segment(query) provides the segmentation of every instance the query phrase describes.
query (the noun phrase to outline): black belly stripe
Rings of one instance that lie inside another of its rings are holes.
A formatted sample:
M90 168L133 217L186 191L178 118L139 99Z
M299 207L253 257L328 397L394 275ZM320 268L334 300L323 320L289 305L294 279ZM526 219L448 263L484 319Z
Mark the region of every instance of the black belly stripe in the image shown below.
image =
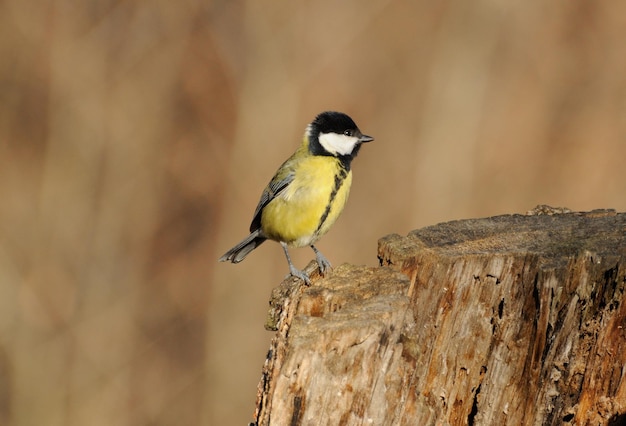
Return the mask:
M314 234L318 234L320 230L327 218L329 214L335 198L344 181L347 176L348 172L342 165L340 165L338 174L335 176L335 180L333 190L332 190L325 210L320 219L320 221L316 229Z

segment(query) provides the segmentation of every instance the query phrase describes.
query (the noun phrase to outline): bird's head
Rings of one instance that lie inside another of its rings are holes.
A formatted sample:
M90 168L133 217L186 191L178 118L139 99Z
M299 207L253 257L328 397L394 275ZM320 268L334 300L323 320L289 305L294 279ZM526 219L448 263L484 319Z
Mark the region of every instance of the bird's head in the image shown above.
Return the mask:
M347 115L340 112L329 111L320 113L307 128L307 136L309 143L309 149L315 155L329 155L344 158L355 158L362 143L373 141L373 137L363 134L352 119Z

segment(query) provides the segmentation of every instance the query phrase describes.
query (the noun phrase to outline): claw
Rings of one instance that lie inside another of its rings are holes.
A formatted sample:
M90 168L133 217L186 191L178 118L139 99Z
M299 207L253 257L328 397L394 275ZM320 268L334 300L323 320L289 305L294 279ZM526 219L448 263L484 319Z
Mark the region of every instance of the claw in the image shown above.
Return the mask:
M291 276L297 278L302 279L305 283L305 285L310 286L311 284L310 277L304 271L300 270L299 270L292 265L290 265L290 273L286 278Z
M280 243L284 250L289 266L290 272L290 276L302 279L308 287L311 285L310 277L303 271L296 268L291 261L288 251L287 246L285 243L282 242Z
M311 245L311 249L312 248L316 255L316 259L322 276L325 276L327 272L331 270L332 266L331 264L323 255L314 245Z

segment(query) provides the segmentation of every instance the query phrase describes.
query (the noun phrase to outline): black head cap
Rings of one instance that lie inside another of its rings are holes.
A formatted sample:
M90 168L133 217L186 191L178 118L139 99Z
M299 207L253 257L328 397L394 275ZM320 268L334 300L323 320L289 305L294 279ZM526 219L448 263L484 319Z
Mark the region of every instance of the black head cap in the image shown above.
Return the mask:
M356 131L358 128L354 121L347 115L341 112L327 111L319 114L311 124L312 128L317 132L314 133L336 133L341 134L348 130Z

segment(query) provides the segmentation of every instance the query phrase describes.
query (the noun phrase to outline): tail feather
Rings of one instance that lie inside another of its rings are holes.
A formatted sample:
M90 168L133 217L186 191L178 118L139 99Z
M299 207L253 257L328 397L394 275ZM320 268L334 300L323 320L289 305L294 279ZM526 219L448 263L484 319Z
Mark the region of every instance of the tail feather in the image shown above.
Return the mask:
M242 261L249 253L260 245L267 239L259 234L262 232L259 230L253 232L247 237L242 241L232 248L221 257L219 259L220 263L221 262L229 261L233 263L238 263Z

